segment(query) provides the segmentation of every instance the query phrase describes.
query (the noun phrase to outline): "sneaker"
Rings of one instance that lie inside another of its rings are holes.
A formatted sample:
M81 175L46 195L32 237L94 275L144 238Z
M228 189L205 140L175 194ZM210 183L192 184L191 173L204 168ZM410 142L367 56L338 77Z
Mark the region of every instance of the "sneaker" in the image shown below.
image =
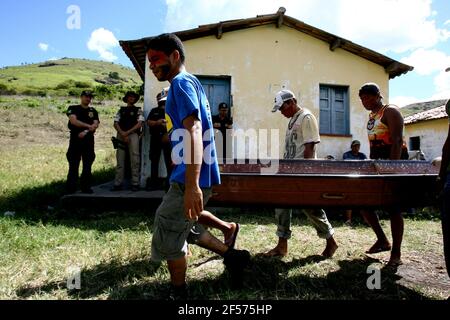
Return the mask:
M177 287L171 284L170 287L169 295L168 300L171 301L186 301L188 298L188 291L187 286L186 284L182 286Z
M245 250L241 250L229 249L224 256L224 264L226 268L230 275L231 279L232 289L238 289L242 288L243 284L243 277L244 269L249 265L250 259L250 253Z
M133 192L136 192L140 190L140 187L135 185L134 184L131 188L132 193Z

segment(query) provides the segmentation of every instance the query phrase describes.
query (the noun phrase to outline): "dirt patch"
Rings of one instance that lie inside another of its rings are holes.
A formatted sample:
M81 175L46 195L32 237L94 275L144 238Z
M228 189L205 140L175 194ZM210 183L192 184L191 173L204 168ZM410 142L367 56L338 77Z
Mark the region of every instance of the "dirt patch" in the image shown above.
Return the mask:
M425 288L436 291L445 297L450 295L450 279L448 276L443 255L439 255L431 252L408 252L403 259L404 264L398 268L397 275L403 278L397 283L409 287L415 287L419 286Z

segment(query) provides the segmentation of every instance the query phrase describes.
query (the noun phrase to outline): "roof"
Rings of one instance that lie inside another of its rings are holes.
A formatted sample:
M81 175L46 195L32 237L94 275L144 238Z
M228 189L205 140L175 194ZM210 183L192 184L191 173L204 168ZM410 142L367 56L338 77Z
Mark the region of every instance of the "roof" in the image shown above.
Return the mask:
M384 67L391 79L413 70L414 68L345 39L322 30L309 25L301 21L285 15L286 9L281 7L276 14L261 15L254 18L242 19L225 21L206 25L202 25L197 28L178 32L173 32L183 41L214 35L217 39L221 39L224 33L266 25L274 24L279 29L282 25L293 28L299 31L328 43L332 52L339 48L359 56ZM145 69L146 49L147 43L154 37L149 37L136 40L120 41L120 45L128 56L143 80L145 79Z
M446 108L445 103L444 105L421 112L412 115L405 118L404 121L405 125L415 124L416 123L424 121L441 119L443 118L447 118L448 116L446 112Z

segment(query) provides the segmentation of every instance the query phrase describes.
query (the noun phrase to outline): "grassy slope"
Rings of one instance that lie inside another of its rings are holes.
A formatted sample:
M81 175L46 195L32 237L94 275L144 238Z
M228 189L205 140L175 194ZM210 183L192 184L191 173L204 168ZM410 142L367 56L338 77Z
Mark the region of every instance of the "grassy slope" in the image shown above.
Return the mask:
M406 106L400 109L402 114L405 118L409 116L436 108L441 106L445 104L447 100L437 100L435 101L428 102L422 103L418 103Z
M52 62L58 64L58 66L46 67L38 67L42 63L29 65L4 68L0 70L0 82L6 85L10 88L14 88L18 90L22 90L26 88L42 89L53 88L64 81L71 80L90 83L92 86L100 84L94 81L97 77L102 79L108 76L110 72L117 72L123 80L123 84L128 85L136 85L141 83L141 79L135 70L116 64L99 61L66 58ZM13 80L15 78L18 80Z
M51 209L61 192L67 171L66 151L68 138L66 117L62 111L69 101L52 99L22 99L2 98L0 102L0 214L0 299L163 299L169 277L165 263L159 268L149 263L154 211L144 208L139 212L94 212L90 219L58 217L58 210ZM404 246L404 260L409 272L416 270L416 281L402 280L386 271L382 272L382 290L371 291L366 288L367 266L382 267L381 261L389 256L385 253L369 258L362 253L375 241L371 230L361 224L351 229L335 218L336 238L340 246L334 259L322 260L317 256L323 249L324 241L317 237L314 230L300 214L294 218L290 254L282 260L261 259L256 254L270 249L276 242L274 219L271 212L248 212L238 210L220 216L227 220L240 222L243 227L237 244L252 252L253 264L246 273L245 290L230 291L227 275L223 273L221 259L198 247L193 247L188 276L194 299L445 299L449 293L440 286L446 277L442 262L442 235L439 221L407 219ZM115 102L108 106L98 107L102 123L97 138L94 172L98 180L111 179L111 169L115 166L114 153L109 139L113 132L111 123ZM67 291L66 286L71 267L81 268L81 291ZM2 217L5 210L16 210L15 218ZM389 222L383 219L383 226L389 235Z

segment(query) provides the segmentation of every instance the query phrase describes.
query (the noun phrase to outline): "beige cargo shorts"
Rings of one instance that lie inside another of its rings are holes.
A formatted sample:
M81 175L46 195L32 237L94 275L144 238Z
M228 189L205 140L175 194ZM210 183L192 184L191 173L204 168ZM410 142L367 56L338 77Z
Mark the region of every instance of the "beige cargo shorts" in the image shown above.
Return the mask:
M168 260L170 261L180 259L186 255L188 250L187 245L197 243L202 234L206 231L204 227L197 222L188 220L185 216L184 211L184 195L185 185L177 183L172 183L156 213L151 248L151 260L157 262ZM203 203L204 207L212 194L212 189L202 189L203 195Z

